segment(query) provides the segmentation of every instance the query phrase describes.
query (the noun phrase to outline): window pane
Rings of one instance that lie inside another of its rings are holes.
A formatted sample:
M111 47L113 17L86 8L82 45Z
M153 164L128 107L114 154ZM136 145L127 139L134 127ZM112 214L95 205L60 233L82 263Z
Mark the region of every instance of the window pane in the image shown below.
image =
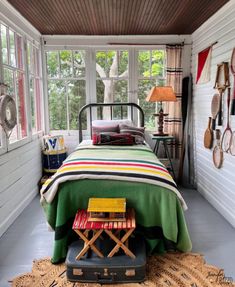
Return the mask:
M70 130L77 130L78 128L78 112L86 103L85 81L86 80L78 80L76 81L69 81L67 84L67 88L69 104L69 120ZM82 128L86 130L86 115L83 115L82 124Z
M19 125L16 125L11 131L11 133L9 139L9 143L12 143L17 141L18 139L18 131L17 126Z
M97 103L104 103L104 92L105 88L104 83L103 81L98 79L97 81L96 79L96 89L97 99Z
M7 28L3 25L1 25L1 38L2 54L2 60L3 64L8 64L8 57L7 40Z
M15 33L13 31L9 30L10 44L10 66L11 64L14 68L16 66L16 62L15 47Z
M10 143L12 143L23 138L27 136L27 126L26 113L25 94L25 83L24 74L20 72L18 72L16 76L16 98L15 98L17 106L18 121L17 124L12 131L9 140Z
M41 90L40 79L36 78L35 81L35 94L36 100L35 98L36 102L36 119L37 127L37 131L41 131L42 129L42 121L41 102L42 104L41 97Z
M14 90L15 92L14 85L14 80L13 71L9 69L4 67L3 71L4 73L4 82L7 86L7 94L12 95L14 95Z
M97 66L96 64L97 76L97 102L109 102L118 101L118 96L119 98L126 97L127 100L127 86L123 89L121 84L116 84L117 78L120 76L128 78L128 51L100 51L96 53L96 60ZM99 78L103 79L103 82L99 80ZM119 83L123 83L120 80Z
M153 114L156 113L156 103L146 102L146 98L148 93L153 86L160 85L165 85L165 75L164 71L165 67L165 50L145 50L143 51L139 51L138 56L139 69L138 92L138 98L140 106L143 108L145 115L145 122L148 129L155 130L155 123L156 119Z
M138 57L139 69L139 76L145 77L149 77L150 75L150 51L139 51Z
M58 52L56 51L50 51L52 52L47 52L47 69L48 77L59 77L59 69Z
M114 83L114 102L127 102L128 100L128 81L126 80L115 80Z
M37 130L36 129L36 122L35 118L36 120L35 104L35 98L34 94L35 96L34 89L34 80L31 76L29 83L30 95L31 110L32 126L32 131L34 134Z
M103 78L107 77L106 72L106 52L102 51L100 51L96 53L96 62L97 66L96 64L97 77L99 77Z
M158 76L162 77L164 76L165 58L165 51L163 50L153 50L152 53L152 66L151 68L152 72L152 76Z
M124 77L128 76L128 51L118 51L118 75Z
M17 78L17 83L16 81L17 88L18 108L19 120L19 124L20 138L23 138L27 136L27 127L26 114L25 95L24 76L24 74L19 72L18 71Z
M153 130L155 126L155 117L152 115L155 113L155 109L156 105L155 103L148 102L145 100L148 94L152 87L156 85L156 81L154 80L139 80L138 83L138 103L142 108L144 112L145 116L145 125L147 129L151 129Z
M77 77L85 77L85 60L84 62L85 56L85 52L83 51L74 51L73 54L74 73L74 76Z
M16 35L17 49L17 65L19 69L23 69L23 52L22 37L21 37L18 35Z
M72 52L70 51L60 51L60 63L61 77L72 77Z
M66 110L67 112L66 105L66 86L64 82L65 81L54 80L52 80L48 82L48 87L49 107L49 113L50 129L53 130L62 130L67 129L67 115Z
M108 99L109 96L109 100L106 100L106 102L128 102L128 81L126 80L117 80L113 79L105 80L106 86L104 85L104 81L98 79L96 82L97 100L98 103L103 103L105 102L104 97L105 94ZM121 111L120 107L114 107L113 110L113 118L121 118ZM122 112L122 116L127 119L127 108L123 108ZM98 110L98 118L101 118L101 112L102 111ZM108 116L104 118L108 118L111 116L107 114L106 116Z
M34 58L35 68L35 74L36 76L40 76L40 63L39 59L40 59L39 55L39 51L35 46L34 51L34 56L35 60Z
M32 75L33 72L31 68L31 64L32 52L32 44L28 42L27 45L27 62L29 70L29 71Z
M115 51L107 51L106 54L106 66L105 71L106 69L106 75L107 73L108 77L116 77L118 74L118 69L117 52Z
M128 100L128 81L126 80L122 80L118 81L115 81L114 84L114 102L127 102ZM128 111L127 107L114 107L113 110L113 118L116 119L124 118L128 118Z

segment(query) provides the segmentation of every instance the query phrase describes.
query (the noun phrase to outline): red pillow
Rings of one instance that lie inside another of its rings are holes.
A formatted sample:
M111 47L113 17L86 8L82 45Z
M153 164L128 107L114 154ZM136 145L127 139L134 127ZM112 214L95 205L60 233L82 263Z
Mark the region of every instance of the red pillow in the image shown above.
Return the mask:
M94 145L133 145L134 141L133 136L130 134L109 133L101 133L99 134L93 134L92 139Z

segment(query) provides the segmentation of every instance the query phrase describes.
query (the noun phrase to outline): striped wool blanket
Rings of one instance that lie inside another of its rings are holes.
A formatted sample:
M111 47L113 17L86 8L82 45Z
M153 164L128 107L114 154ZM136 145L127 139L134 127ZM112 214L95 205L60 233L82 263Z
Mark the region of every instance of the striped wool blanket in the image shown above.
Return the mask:
M175 183L165 166L160 162L150 148L144 145L126 146L105 146L81 145L65 160L63 164L53 176L45 182L41 190L41 202L51 203L53 200L60 184L67 181L85 179L97 179L118 180L132 182L138 182L160 186L177 194L182 206L186 211L187 205L179 192Z

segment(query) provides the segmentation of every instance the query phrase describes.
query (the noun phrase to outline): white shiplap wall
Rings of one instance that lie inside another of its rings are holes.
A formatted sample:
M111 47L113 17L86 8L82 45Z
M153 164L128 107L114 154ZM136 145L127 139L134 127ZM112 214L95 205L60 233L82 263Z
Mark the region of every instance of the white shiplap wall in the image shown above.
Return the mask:
M38 182L41 177L42 172L40 138L33 136L31 138L31 142L0 155L0 236L3 234L38 192ZM14 9L6 0L0 0L0 20L22 35L35 40L40 41L40 34L28 21L23 18L21 14Z
M0 237L35 196L38 192L38 182L42 174L41 153L41 139L37 139L27 144L10 152L0 156L0 226Z
M213 89L215 78L217 65L223 61L230 61L232 50L235 45L235 1L230 1L197 30L192 35L193 44L192 49L192 70L194 87L193 88L193 113L195 128L194 150L197 188L200 193L235 227L235 158L229 154L224 153L224 161L221 169L216 169L213 164L212 157L212 150L204 148L203 143L204 133L208 122L208 118L211 114L211 101L213 94L218 91ZM195 85L196 72L197 68L197 53L209 46L218 40L218 43L213 46L211 68L211 81L206 84ZM224 96L223 105L224 116L223 123L223 127L219 127L222 133L226 125L226 121L227 105L226 107L227 91ZM232 129L235 130L235 116L231 116L231 121ZM231 87L233 88L233 78L230 72ZM231 89L231 94L233 89Z

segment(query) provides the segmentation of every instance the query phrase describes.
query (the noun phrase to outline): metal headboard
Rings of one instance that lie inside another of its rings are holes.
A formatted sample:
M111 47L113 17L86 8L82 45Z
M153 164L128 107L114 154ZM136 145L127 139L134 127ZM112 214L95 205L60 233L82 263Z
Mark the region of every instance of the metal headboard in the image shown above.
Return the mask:
M92 137L92 108L99 108L101 116L102 116L102 107L110 107L110 113L111 121L113 118L113 107L116 106L120 106L121 112L121 119L123 119L123 107L130 107L131 120L133 121L134 115L134 108L138 110L139 112L140 118L140 126L143 127L144 125L144 113L141 107L135 103L92 103L84 106L80 109L78 118L79 132L79 143L81 142L83 138L82 131L82 116L85 111L88 111L89 113L90 125L90 133Z

